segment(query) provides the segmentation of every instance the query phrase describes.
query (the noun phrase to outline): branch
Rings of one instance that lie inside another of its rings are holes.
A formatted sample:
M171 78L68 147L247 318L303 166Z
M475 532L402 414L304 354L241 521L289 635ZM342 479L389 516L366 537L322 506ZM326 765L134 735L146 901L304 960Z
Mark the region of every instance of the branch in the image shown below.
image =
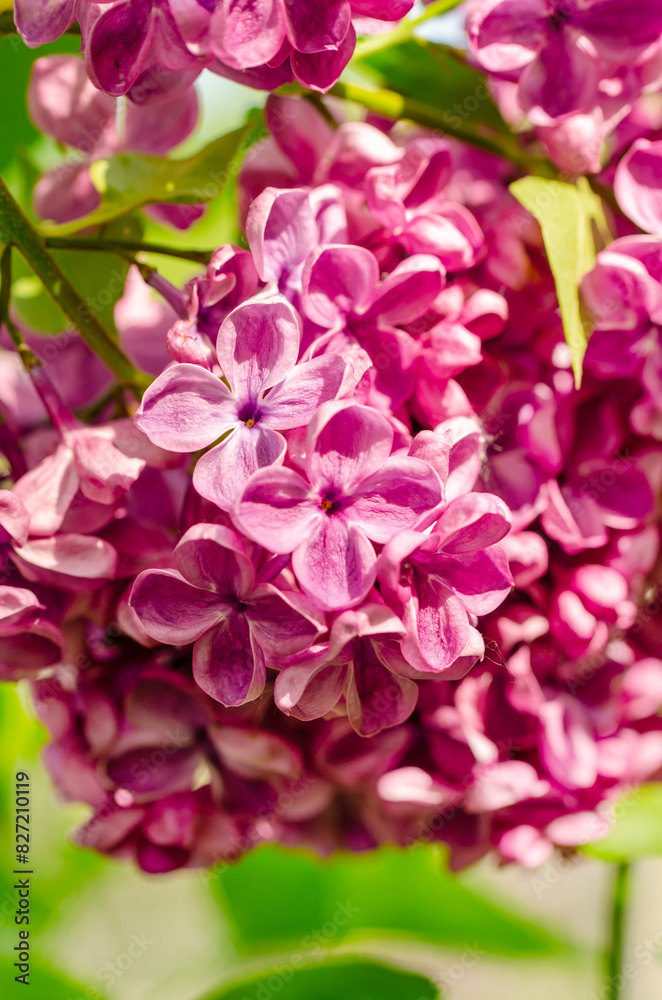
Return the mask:
M151 380L149 376L134 367L115 342L110 334L91 310L87 303L82 299L46 248L41 236L25 215L0 176L0 241L15 246L65 315L71 320L83 339L117 377L122 384L131 389L138 399Z
M394 91L383 89L375 91L364 90L353 85L339 82L329 91L330 95L359 104L368 110L394 120L405 119L452 136L486 152L507 160L525 172L539 176L558 177L558 172L549 161L541 157L531 156L524 151L516 140L507 136L489 137L471 126L454 124L454 115L401 95ZM293 92L289 85L286 90Z
M107 252L121 254L127 251L131 253L143 252L174 257L195 262L204 265L208 264L212 255L212 251L181 250L163 245L130 240L113 239L109 240L88 238L46 237L44 240L45 246L51 249Z

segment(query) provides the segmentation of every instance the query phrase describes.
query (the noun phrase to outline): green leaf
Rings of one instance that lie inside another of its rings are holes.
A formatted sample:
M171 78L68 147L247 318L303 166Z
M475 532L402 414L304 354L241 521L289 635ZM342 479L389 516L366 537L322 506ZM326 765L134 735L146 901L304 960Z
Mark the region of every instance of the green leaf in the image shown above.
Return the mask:
M640 786L627 793L616 805L614 809L615 822L612 830L606 838L583 849L585 853L609 861L624 861L662 855L662 784L651 784Z
M555 282L566 340L570 348L577 389L581 384L582 366L590 332L588 323L582 315L579 291L579 284L583 276L594 267L596 257L592 223L600 218L602 211L600 199L585 185L581 186L541 177L527 176L510 184L510 191L540 224L547 254Z
M487 88L484 75L452 55L444 46L416 38L360 59L354 65L360 69L367 69L378 75L380 84L408 97L421 101L444 112L447 125L485 124L498 131L508 135L509 130Z
M24 1000L31 997L46 1000L80 1000L92 996L94 1000L103 1000L95 985L93 990L70 979L44 962L33 957L30 962L29 985L15 981L15 976L20 975L22 971L14 967L14 960L3 957L0 961L0 977L2 981L2 992L3 1000ZM14 937L8 940L6 955L10 954L18 940L18 932ZM20 928L15 928L17 933Z
M325 862L306 852L267 846L249 852L240 862L221 871L210 883L235 931L237 947L246 953L295 945L318 952L321 947L334 947L344 940L380 936L414 939L452 947L472 946L490 953L517 955L547 955L563 949L563 943L542 928L509 913L465 888L445 867L443 855L436 849L423 846L410 850L387 848L358 856L341 854Z
M0 37L0 105L3 109L2 138L0 145L0 171L4 174L8 165L16 155L17 151L35 142L39 137L39 132L30 119L27 110L25 95L32 65L37 57L35 51L27 47L17 34ZM39 58L59 53L76 53L80 48L80 39L64 36L55 42L39 47Z
M260 973L228 985L208 996L205 1000L245 1000L249 997L258 1000L269 1000L277 995L278 1000L437 1000L439 992L432 982L420 974L394 968L366 958L349 956L338 957L319 963L304 965L301 952L291 955Z
M95 161L91 166L91 177L101 196L101 203L97 209L83 218L61 225L44 225L41 230L47 235L68 235L92 226L100 226L149 204L160 203L201 203L211 201L221 196L228 183L235 175L243 155L262 131L260 111L250 116L248 125L222 136L192 157L179 160L140 155L122 154L106 159ZM260 128L256 127L260 117Z

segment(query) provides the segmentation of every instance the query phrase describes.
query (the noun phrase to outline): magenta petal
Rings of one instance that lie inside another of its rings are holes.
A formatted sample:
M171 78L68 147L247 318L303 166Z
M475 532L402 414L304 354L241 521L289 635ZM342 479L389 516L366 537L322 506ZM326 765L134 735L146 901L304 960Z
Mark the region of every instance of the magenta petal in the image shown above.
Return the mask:
M213 11L209 30L212 50L226 65L236 69L252 68L269 62L277 55L285 37L285 20L283 8L280 0L240 0L222 0Z
M354 404L328 403L320 408L308 429L307 457L306 466L310 480L323 486L329 484L336 488L349 489L354 484L380 469L390 454L393 440L393 430L387 419L375 410Z
M361 246L322 246L310 255L306 261L302 277L302 301L304 312L312 321L325 328L342 329L350 313L363 313L372 302L379 277L379 266L374 254Z
M348 716L356 732L363 736L373 736L383 730L399 724L407 719L415 708L418 697L418 685L411 680L393 674L379 659L375 644L368 639L356 642L353 665L346 694Z
M374 303L370 311L375 317L379 317L379 323L397 325L412 322L426 313L445 285L445 270L437 257L427 254L417 254L400 263L390 274L385 277L376 293Z
M256 589L250 597L245 613L251 627L251 633L255 642L259 644L267 663L299 653L309 648L325 627L323 619L316 621L310 616L303 613L290 598L287 592L281 592L268 583ZM301 598L296 593L293 597Z
M251 477L233 514L233 520L244 533L272 552L285 554L293 551L312 530L324 514L319 502L312 496L308 484L298 473L286 468L271 468L260 471Z
M614 182L614 189L620 209L637 225L647 233L662 234L662 141L651 142L645 139L641 139L634 143L618 165Z
M404 621L407 631L401 643L402 655L415 670L425 673L441 673L447 670L462 653L470 637L471 628L467 613L461 602L445 585L435 578L417 574L414 600L406 604Z
M259 276L266 282L277 281L303 261L309 251L316 246L318 238L318 229L312 210L308 191L300 188L289 190L267 187L256 197L251 206L246 223L246 234Z
M146 66L149 60L152 29L152 3L141 0L128 0L128 2L108 7L95 22L87 41L86 52L86 63L91 80L105 93L118 96L126 93Z
M306 721L321 718L334 708L343 693L347 675L347 665L325 662L325 649L320 656L311 657L311 662L303 662L284 669L277 676L274 691L274 699L280 710L286 714Z
M512 579L505 550L496 545L488 549L479 550L468 555L457 556L435 555L425 562L426 567L446 583L457 594L468 611L478 615L486 614L496 609L503 601L512 587Z
M231 529L222 525L202 523L190 528L177 545L174 556L177 569L190 584L204 591L211 591L222 597L235 596L244 599L253 588L255 579L255 569L245 550L243 540Z
M279 385L274 388L260 405L261 423L268 427L280 430L306 426L319 406L324 402L335 399L342 388L347 369L347 362L341 355L327 354L296 366L288 377Z
M519 84L519 101L523 110L535 124L548 125L565 116L590 109L596 100L599 77L598 61L578 47L573 36L562 28L551 35L546 46L537 58L525 69Z
M198 493L224 510L229 511L240 496L250 476L262 468L281 465L286 451L286 441L278 432L260 424L248 429L243 423L239 423L229 436L220 444L203 455L199 460L194 471L193 484Z
M14 7L14 12L17 29L26 45L33 48L54 40L60 37L70 26L76 18L76 12L77 0L15 0Z
M12 540L20 546L27 541L29 531L30 517L28 511L16 493L3 489L0 493L0 545Z
M32 591L18 587L0 585L0 632L6 629L6 627L25 617L27 612L43 609L43 605Z
M140 574L136 580L131 593L130 604L136 612L145 631L153 638L170 645L184 645L196 640L216 624L227 608L218 595L192 586L175 570L147 570Z
M29 471L16 482L13 493L24 505L30 517L31 534L38 536L50 536L58 531L79 488L79 477L76 470L71 449L60 444L54 453L41 461L36 467Z
M48 538L30 540L23 546L14 550L12 557L25 578L31 581L62 588L66 590L83 591L97 589L115 577L117 566L117 552L109 543L99 538L71 533L58 535Z
M353 493L351 504L346 509L346 517L359 526L371 540L380 543L387 543L398 531L413 527L422 515L438 506L442 499L442 489L440 479L429 464L418 458L389 458L380 470L362 481Z
M188 452L207 447L233 426L237 419L236 403L227 387L219 378L200 366L188 364L173 365L160 375L145 392L142 402L135 416L136 425L154 444L171 451Z
M193 675L199 686L214 699L227 707L238 706L259 697L264 687L266 676L266 669L259 651L256 647L245 615L237 610L222 621L218 626L196 642L193 655Z
M553 11L547 0L483 0L472 13L468 24L471 47L479 63L491 72L504 73L519 69L531 62L547 38L549 30L547 20Z
M367 594L374 581L376 557L373 547L360 529L339 515L325 515L319 521L314 531L293 553L292 565L300 586L315 604L323 610L337 610L359 603Z
M288 35L293 46L297 51L307 53L319 53L325 50L337 48L345 37L350 26L351 10L348 0L328 0L323 5L313 0L286 0L285 6L288 14Z
M76 470L80 479L80 490L87 499L103 504L113 504L122 494L127 492L145 468L146 463L142 458L126 455L103 435L82 431L72 433L69 439L72 444Z
M241 403L256 402L262 391L278 384L291 372L297 361L300 339L300 329L298 317L291 305L283 298L279 297L263 301L247 303L236 308L225 320L220 329L216 346L219 362L224 374Z
M596 46L601 56L619 63L628 63L628 58L658 41L662 32L662 11L658 4L648 2L632 3L632 0L596 0L592 3L581 5L573 15L573 23L580 30L590 36L591 40Z
M332 49L307 53L300 51L295 51L291 57L291 63L296 79L304 86L324 93L335 84L352 57L356 43L356 33L351 22L346 34L337 49Z
M501 540L510 530L512 519L509 509L500 498L486 493L470 493L452 500L442 513L433 530L433 535L439 539L439 546L445 553L456 555L473 552L491 545Z

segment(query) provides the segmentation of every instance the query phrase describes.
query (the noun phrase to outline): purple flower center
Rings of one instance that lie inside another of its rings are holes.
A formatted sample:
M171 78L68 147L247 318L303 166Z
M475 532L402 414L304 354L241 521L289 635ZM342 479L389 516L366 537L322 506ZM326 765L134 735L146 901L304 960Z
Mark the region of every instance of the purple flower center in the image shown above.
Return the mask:
M559 31L563 25L563 24L571 20L571 12L562 4L553 15L549 15L548 22L553 31Z
M341 501L332 495L327 495L320 501L320 507L324 510L327 515L331 516L341 509Z
M238 415L240 420L249 428L253 428L259 420L260 416L259 411L254 403L246 403L240 410Z

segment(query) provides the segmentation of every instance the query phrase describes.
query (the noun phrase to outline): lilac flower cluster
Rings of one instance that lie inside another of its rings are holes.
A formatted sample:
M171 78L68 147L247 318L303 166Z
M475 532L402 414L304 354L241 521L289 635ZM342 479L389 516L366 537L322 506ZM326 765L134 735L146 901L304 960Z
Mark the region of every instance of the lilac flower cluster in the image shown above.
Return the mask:
M35 47L56 39L78 21L81 31L86 70L95 86L110 96L128 95L137 105L162 101L189 87L204 68L256 89L270 90L295 79L306 87L326 92L337 80L354 52L357 28L366 33L379 29L381 22L398 21L413 7L413 0L276 0L261 0L249 3L238 0L51 0L16 0L14 7L17 28L27 45Z
M555 849L598 839L609 827L611 803L623 789L662 773L659 497L662 485L661 251L658 237L623 237L602 252L582 291L595 323L582 389L575 389L551 274L537 226L508 193L509 165L418 129L344 121L334 128L304 99L270 96L265 111L273 130L244 163L239 185L249 249L223 245L183 292L158 280L164 303L151 299L135 273L115 314L124 349L157 376L130 420L117 396L89 409L109 385L102 372L71 378L88 356L73 336L57 360L24 376L10 351L0 354L0 446L7 465L0 519L4 577L0 593L0 668L4 677L30 676L38 711L52 733L46 760L63 795L88 802L93 811L80 842L136 861L151 873L231 859L264 839L309 846L320 853L434 839L448 844L457 868L495 849L501 858L536 866Z

